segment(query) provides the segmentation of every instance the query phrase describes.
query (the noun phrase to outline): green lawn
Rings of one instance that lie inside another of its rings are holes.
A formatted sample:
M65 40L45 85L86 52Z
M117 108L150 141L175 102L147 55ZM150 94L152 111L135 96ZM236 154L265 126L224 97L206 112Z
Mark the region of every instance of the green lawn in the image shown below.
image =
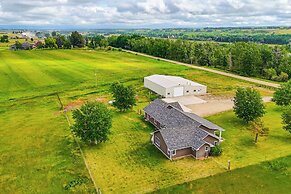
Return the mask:
M115 113L114 118L112 133L108 142L93 148L84 146L85 154L88 161L93 170L95 179L105 193L123 193L150 192L171 186L182 183L221 173L226 172L227 161L231 159L231 165L233 169L254 165L266 160L272 160L281 157L291 155L291 144L290 146L291 135L283 130L280 121L281 109L272 103L267 104L267 113L264 118L266 126L270 128L270 133L268 137L260 137L257 145L253 144L254 135L251 131L247 130L242 122L236 118L233 112L227 112L210 117L210 120L227 129L223 134L225 140L222 145L224 152L222 156L201 161L191 158L187 158L175 161L170 161L150 143L150 133L154 129L144 123L142 118L136 112L124 113ZM142 102L139 107L146 106Z
M120 193L149 192L216 174L225 172L224 166L229 158L234 168L244 167L291 154L290 135L281 129L280 114L281 110L273 104L268 104L268 113L265 118L267 124L270 128L270 134L268 138L260 138L259 143L255 146L251 143L253 136L250 131L244 130L241 122L237 120L231 112L224 113L209 118L226 129L224 146L225 152L221 157L200 161L188 158L173 162L169 161L156 149L150 143L150 134L152 127L146 124L136 112L148 104L145 97L146 91L143 87L143 77L152 74L166 74L179 75L207 85L210 93L217 95L233 95L237 87L248 87L253 86L259 89L262 94L267 95L273 93L265 88L261 88L250 83L231 78L139 56L117 51L61 50L49 50L15 51L0 50L0 133L1 137L0 160L0 188L6 193L61 193L74 192L78 193L92 191L93 187L88 174L75 144L70 136L70 132L64 118L58 111L58 104L53 93L58 92L65 105L90 99L101 99L105 101L109 101L108 88L112 82L117 81L136 86L140 100L134 112L123 113L115 112L109 141L94 147L82 146L96 182L104 193ZM74 185L66 191L66 185Z
M232 192L245 194L246 193L260 193L264 194L281 193L290 193L291 189L291 156L288 156L270 161L233 170L233 171L221 173L216 175L182 184L173 186L153 192L162 194L177 193L184 194L197 193L234 193Z
M2 105L0 108L0 121L1 125L0 152L1 157L0 162L0 183L1 193L66 193L76 192L77 193L94 193L94 188L79 152L69 130L65 119L58 111L58 105L56 99L50 98L43 98L36 101L31 101L17 104L17 106ZM79 184L72 185L75 181L79 181Z

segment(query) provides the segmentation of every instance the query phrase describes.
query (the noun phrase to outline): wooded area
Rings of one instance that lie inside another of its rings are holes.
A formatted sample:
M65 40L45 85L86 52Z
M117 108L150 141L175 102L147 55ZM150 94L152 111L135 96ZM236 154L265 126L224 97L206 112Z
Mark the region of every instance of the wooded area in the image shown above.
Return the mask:
M291 76L291 58L284 46L272 46L253 43L239 42L230 44L226 44L206 42L198 42L183 40L148 38L135 35L130 36L126 35L122 35L117 37L112 36L108 38L109 45L112 46L131 50L155 56L187 63L218 68L236 73L240 75L247 76L261 77L264 78L277 81L287 81Z

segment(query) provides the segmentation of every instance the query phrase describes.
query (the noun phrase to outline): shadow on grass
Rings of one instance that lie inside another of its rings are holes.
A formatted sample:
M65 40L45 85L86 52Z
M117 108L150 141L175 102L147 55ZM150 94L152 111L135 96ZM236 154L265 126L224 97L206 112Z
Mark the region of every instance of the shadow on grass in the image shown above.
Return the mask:
M291 133L290 133L286 131L285 135L281 136L283 135L269 135L269 137L273 137L273 138L283 142L291 142ZM284 130L283 128L282 130Z
M132 150L126 153L130 158L133 162L139 165L150 168L154 168L158 166L162 166L160 165L168 160L154 145L149 142L148 143L144 143L139 145L139 146Z

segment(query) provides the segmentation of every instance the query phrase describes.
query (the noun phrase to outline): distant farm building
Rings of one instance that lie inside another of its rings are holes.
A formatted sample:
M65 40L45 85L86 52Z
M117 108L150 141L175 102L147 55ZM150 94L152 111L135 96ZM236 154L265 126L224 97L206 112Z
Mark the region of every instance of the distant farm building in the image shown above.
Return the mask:
M145 87L164 97L174 97L190 95L197 95L206 94L207 90L207 86L176 76L156 75L150 75L152 76L145 77L144 80L144 87Z

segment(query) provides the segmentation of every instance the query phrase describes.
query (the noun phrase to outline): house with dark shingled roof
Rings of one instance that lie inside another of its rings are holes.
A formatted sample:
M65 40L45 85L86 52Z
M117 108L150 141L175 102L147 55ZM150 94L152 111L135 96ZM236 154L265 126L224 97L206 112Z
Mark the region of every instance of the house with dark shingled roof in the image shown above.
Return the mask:
M145 120L149 122L155 126L155 130L152 134L152 142L167 158L171 160L180 158L188 156L191 156L197 159L208 157L211 148L223 141L221 134L224 129L205 119L197 115L192 113L184 112L179 103L177 102L172 103L168 103L160 99L156 99L144 108L144 114Z

